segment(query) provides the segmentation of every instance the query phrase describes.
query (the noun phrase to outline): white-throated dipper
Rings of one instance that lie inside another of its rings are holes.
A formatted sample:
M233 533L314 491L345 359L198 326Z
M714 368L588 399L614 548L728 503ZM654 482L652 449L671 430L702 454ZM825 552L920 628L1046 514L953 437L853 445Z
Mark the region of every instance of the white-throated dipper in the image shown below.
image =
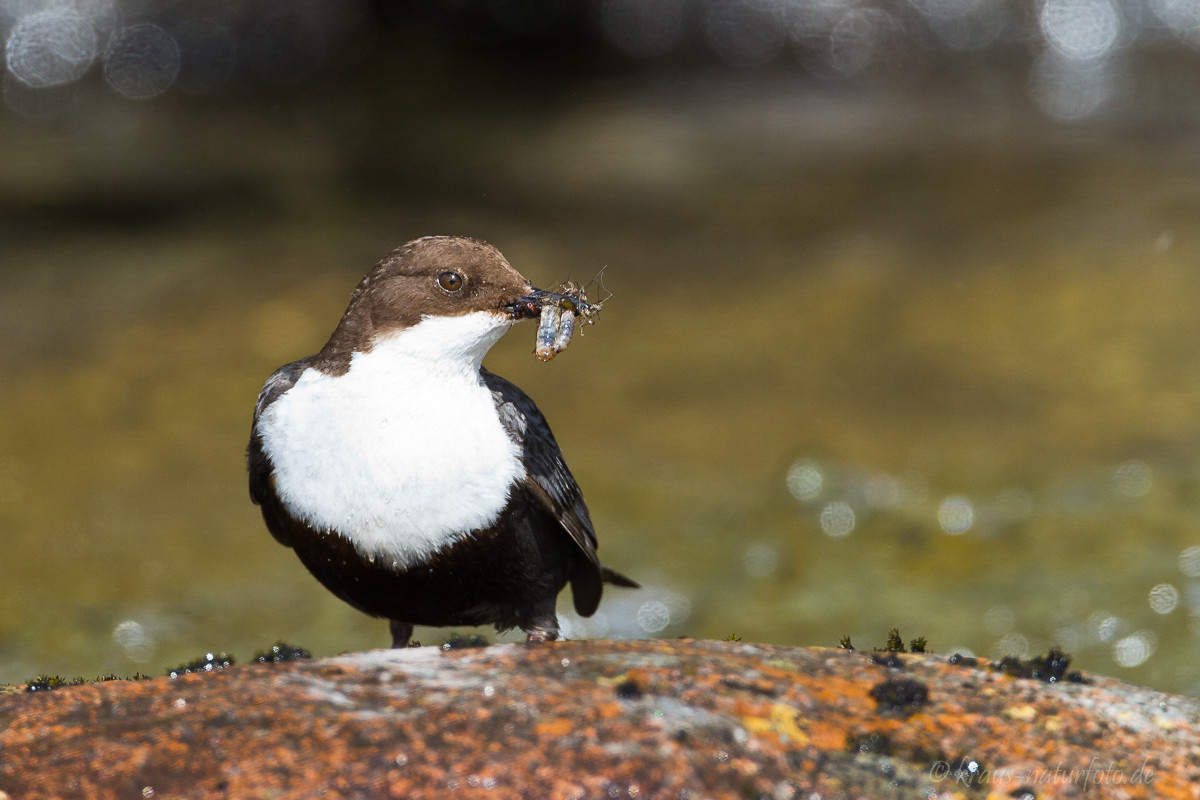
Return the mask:
M521 389L481 367L484 355L515 322L539 315L543 304L563 300L562 295L533 288L491 244L470 238L436 236L414 240L388 254L360 281L339 324L320 352L281 367L267 380L257 400L248 454L250 493L275 539L292 548L312 574L337 596L363 612L389 619L394 647L406 646L414 626L495 625L498 630L520 627L531 642L557 639L556 597L569 581L577 613L589 617L598 607L604 582L636 588L636 583L599 562L595 532L580 491L541 412Z

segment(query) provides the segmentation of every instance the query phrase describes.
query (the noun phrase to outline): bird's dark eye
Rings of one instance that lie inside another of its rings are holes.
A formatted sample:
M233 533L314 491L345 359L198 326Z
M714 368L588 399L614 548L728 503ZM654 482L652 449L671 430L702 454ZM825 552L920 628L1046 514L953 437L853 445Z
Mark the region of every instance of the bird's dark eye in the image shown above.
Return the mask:
M441 289L449 293L455 293L461 290L464 285L464 279L459 273L451 271L445 271L438 274L437 278L437 282Z

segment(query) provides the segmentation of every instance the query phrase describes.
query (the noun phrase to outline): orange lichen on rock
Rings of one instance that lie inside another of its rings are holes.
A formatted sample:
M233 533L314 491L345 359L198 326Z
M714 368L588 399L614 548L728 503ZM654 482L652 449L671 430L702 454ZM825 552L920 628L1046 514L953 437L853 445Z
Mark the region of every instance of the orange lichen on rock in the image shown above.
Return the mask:
M985 663L952 665L946 657L898 652L878 659L871 652L677 640L506 645L466 649L415 648L361 653L318 661L257 664L160 680L114 681L0 696L0 793L10 798L241 797L549 798L658 797L779 797L1000 798L1196 798L1200 777L1200 703L1099 677L1089 683L1054 683L1000 674Z
M566 735L572 731L575 726L572 720L561 717L537 723L535 727L535 732L538 736L561 737Z

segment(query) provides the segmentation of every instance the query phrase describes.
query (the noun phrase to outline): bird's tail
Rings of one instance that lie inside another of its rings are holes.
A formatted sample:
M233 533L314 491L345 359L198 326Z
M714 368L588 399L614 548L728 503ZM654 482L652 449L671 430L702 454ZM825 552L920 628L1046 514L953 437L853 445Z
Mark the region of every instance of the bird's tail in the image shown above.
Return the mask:
M642 587L637 582L603 564L600 566L602 581L620 587L637 589Z

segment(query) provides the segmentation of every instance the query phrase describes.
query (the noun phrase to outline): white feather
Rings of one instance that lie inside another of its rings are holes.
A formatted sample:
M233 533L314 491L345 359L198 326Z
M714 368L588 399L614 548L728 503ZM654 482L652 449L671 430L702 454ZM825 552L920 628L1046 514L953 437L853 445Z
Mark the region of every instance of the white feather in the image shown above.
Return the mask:
M518 449L501 425L492 398L479 373L482 357L512 324L506 317L486 311L455 317L429 317L380 341L368 352L354 353L347 373L335 377L310 368L262 414L258 423L264 451L274 465L277 491L287 510L314 528L336 532L347 538L364 557L389 560L404 568L422 562L443 547L495 522L507 502L512 484L525 476Z

